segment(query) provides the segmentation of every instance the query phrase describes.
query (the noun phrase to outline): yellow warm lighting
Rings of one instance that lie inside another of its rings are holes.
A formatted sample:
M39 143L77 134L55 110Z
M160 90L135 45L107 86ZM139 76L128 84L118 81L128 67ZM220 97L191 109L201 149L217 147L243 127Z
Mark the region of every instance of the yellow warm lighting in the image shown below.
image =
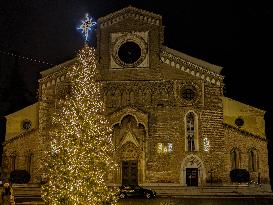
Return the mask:
M112 141L111 129L104 115L104 106L101 94L102 85L98 81L98 72L96 67L95 52L93 48L85 45L78 55L78 62L67 72L71 83L71 92L65 99L58 102L56 111L53 116L52 125L49 131L51 140L50 143L50 150L47 151L44 163L44 170L47 183L42 186L42 197L47 204L54 205L68 204L75 205L98 205L106 202L117 203L116 190L112 189L106 185L106 179L109 173L112 172L116 165L113 159L114 149Z

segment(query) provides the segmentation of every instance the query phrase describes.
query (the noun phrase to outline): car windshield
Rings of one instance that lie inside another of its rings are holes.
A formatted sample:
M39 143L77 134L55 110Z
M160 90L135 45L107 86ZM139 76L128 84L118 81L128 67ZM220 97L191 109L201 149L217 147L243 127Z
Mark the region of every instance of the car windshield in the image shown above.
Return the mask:
M136 185L132 188L137 189L142 189L140 186Z

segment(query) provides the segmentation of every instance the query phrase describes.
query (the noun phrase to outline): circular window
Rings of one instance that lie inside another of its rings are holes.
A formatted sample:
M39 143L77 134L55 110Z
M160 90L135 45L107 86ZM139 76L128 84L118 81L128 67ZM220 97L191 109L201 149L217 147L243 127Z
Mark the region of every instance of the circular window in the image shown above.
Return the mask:
M27 120L23 120L21 126L23 130L29 130L30 129L32 125L30 120L26 119Z
M244 124L244 120L240 117L239 117L235 119L235 124L239 127L243 126Z
M181 90L181 95L183 99L190 101L194 99L196 95L196 92L191 88L186 88Z
M126 33L116 39L112 46L112 55L113 59L117 65L118 65L125 68L135 68L139 66L145 59L146 58L148 49L147 44L144 39L140 36L134 34L128 33Z
M120 59L122 61L127 64L131 64L134 63L140 58L141 54L141 49L140 47L137 43L133 42L132 42L128 41L130 42L125 42L125 43L121 45L118 51L118 56Z

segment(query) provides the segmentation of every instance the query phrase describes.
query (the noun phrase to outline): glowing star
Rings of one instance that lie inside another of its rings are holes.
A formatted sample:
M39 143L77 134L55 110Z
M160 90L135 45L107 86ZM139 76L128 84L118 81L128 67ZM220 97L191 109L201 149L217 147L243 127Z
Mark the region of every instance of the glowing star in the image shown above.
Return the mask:
M88 40L89 31L91 31L92 27L97 24L95 23L97 22L93 21L92 17L89 17L87 13L85 16L85 18L86 19L82 20L82 23L79 28L76 28L80 30L81 30L85 37L85 41L89 41Z

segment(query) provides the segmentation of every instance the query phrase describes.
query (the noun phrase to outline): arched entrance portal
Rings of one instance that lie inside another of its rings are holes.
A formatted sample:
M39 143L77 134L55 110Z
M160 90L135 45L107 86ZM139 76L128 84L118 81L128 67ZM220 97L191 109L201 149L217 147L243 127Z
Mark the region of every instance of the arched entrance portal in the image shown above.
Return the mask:
M123 146L122 147L120 155L122 157L120 158L121 172L121 183L124 184L132 184L137 185L139 180L139 174L138 172L139 168L138 166L141 159L140 158L140 152L138 148L133 144L134 143L128 142Z
M116 175L115 183L120 184L138 184L144 182L145 158L144 154L146 133L145 129L143 125L137 121L136 117L129 115L124 116L121 121L113 126L113 134L114 142L116 149L116 154L117 160L119 164L119 170Z
M206 176L205 168L202 161L198 156L191 154L184 158L183 162L182 160L181 171L181 184L185 186L201 186L205 180L206 178L205 174Z

